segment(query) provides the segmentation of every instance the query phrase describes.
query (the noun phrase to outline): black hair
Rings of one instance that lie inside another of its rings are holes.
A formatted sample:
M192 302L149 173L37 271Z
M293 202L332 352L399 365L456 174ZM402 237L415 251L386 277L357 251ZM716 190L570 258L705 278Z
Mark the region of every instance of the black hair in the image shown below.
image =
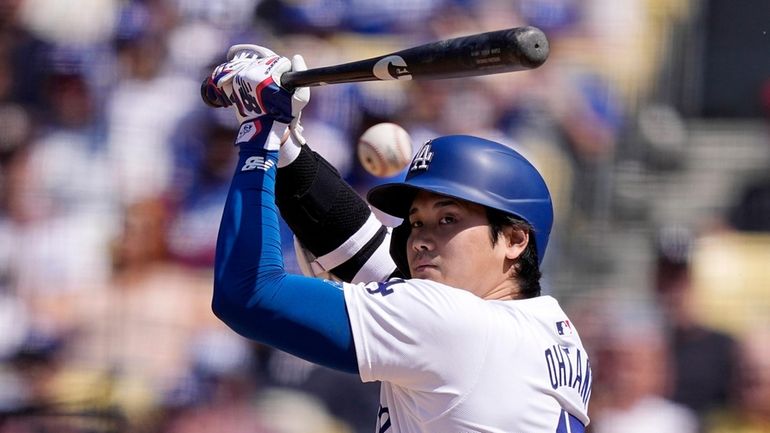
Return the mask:
M515 276L519 285L521 298L532 298L541 295L540 279L542 274L539 268L537 249L534 230L531 224L520 218L508 213L487 207L486 212L490 228L490 233L493 247L496 243L504 228L508 226L527 231L529 239L528 245L522 253L516 260L514 264Z

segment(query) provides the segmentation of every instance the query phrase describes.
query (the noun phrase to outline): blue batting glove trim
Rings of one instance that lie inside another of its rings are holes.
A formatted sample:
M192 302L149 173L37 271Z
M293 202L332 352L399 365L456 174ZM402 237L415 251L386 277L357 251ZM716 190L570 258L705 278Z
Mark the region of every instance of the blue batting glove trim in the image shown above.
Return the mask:
M288 124L294 117L292 114L292 94L281 87L271 79L264 81L264 85L257 89L260 99L260 105L265 108L268 116L281 123Z

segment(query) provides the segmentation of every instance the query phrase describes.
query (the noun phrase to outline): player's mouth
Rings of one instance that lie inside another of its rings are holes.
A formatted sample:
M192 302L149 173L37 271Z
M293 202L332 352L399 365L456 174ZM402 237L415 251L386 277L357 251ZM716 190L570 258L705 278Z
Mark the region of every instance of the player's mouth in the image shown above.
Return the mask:
M419 274L424 274L428 272L438 270L438 266L428 261L419 261L413 265L411 273L413 277Z

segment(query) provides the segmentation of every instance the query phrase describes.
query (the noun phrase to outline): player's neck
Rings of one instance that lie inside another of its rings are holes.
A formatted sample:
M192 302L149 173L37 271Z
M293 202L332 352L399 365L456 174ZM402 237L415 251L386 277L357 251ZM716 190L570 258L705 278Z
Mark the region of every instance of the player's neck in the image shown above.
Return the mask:
M486 300L512 300L520 298L520 290L518 282L513 278L507 278L485 294L482 298Z

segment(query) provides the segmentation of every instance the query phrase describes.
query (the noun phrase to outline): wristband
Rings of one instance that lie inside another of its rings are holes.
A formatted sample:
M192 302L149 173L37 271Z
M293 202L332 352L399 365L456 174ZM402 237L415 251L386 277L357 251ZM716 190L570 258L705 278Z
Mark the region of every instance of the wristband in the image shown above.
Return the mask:
M265 116L244 122L241 125L235 141L235 145L245 149L249 148L254 149L264 149L270 151L275 151L280 150L283 132L282 132L286 125L275 121Z

